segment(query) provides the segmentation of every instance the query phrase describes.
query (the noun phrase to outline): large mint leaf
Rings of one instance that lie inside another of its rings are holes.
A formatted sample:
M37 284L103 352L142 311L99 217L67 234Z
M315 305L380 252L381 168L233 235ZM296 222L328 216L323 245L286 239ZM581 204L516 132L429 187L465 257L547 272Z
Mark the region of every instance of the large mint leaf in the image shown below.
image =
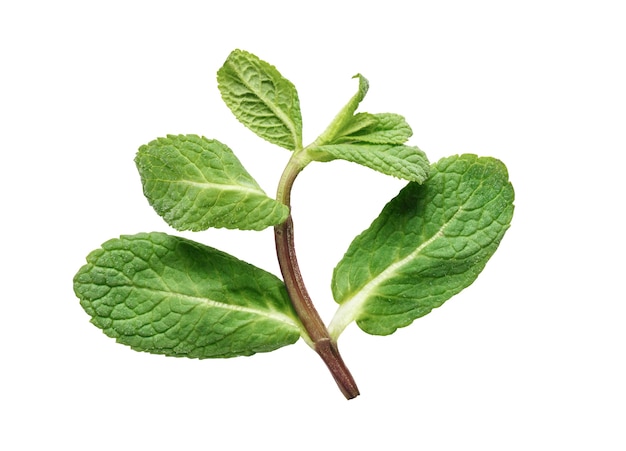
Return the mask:
M286 219L289 213L288 207L268 197L227 146L217 141L194 135L170 135L165 138L160 138L140 147L135 159L141 178L145 195L158 214L164 218L167 223L178 230L204 230L210 227L259 230L281 223Z
M230 357L270 351L297 341L300 335L299 322L292 308L283 282L273 275L217 250L185 239L160 233L142 233L108 241L87 257L87 264L80 269L74 279L74 290L86 312L92 317L91 322L103 330L105 334L138 351L195 358Z
M370 334L387 335L423 316L472 283L496 250L512 219L514 194L505 165L494 158L480 158L474 155L462 155L442 159L432 167L430 179L422 185L410 183L387 205L371 226L354 240L334 271L332 289L335 300L341 304L330 326L331 334L335 339L351 321L355 320L361 329Z
M224 101L239 121L265 140L290 150L300 149L302 145L302 121L298 95L296 89L292 83L281 75L275 67L261 60L253 54L240 50L235 50L230 54L222 67L217 73L218 87Z
M343 144L334 144L321 146L311 149L310 153L315 160L317 154L323 155L321 161L329 161L333 159L340 159L356 163L373 169L382 173L410 181L421 183L428 177L430 168L428 160L424 152L414 146L386 144L345 143Z

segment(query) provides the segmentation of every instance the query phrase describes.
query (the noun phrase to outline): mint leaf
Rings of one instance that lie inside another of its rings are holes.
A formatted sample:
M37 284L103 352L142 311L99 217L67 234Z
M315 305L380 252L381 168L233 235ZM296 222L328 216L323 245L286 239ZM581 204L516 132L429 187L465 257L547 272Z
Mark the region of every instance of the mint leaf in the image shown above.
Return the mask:
M368 113L354 113L369 89L369 82L359 73L354 77L359 79L359 88L357 92L343 108L326 130L306 149L308 156L311 160L324 162L340 159L360 164L385 174L411 181L421 183L428 177L429 163L424 153L416 147L403 145L413 133L403 117L397 114L387 113L372 114Z
M369 87L369 81L359 73L352 78L358 78L359 82L359 86L357 92L348 102L336 116L328 127L316 140L314 144L315 147L333 142L347 130L358 130L373 123L371 117L361 116L355 120L355 113L360 103L364 98L368 91Z
M335 300L341 304L330 326L331 334L335 339L350 322L355 320L360 328L370 334L387 335L425 315L473 282L497 248L512 219L514 194L505 165L494 158L480 158L474 155L462 155L442 159L432 167L430 179L422 185L410 183L388 204L371 226L353 241L344 257L334 270L332 288Z
M339 133L337 137L333 140L333 143L361 143L384 144L394 144L399 145L405 143L412 135L412 130L404 118L400 115L389 113L369 114L371 113L357 113L352 119Z
M300 335L300 323L292 308L283 282L271 274L217 250L185 239L160 233L142 233L108 241L87 257L87 264L80 269L74 279L74 290L86 312L92 317L91 322L103 330L105 334L138 351L194 358L231 357L271 351L297 341Z
M268 197L255 181L247 172L233 153L227 146L217 141L194 135L168 135L167 138L160 138L140 147L135 159L141 178L145 195L158 214L164 218L167 223L178 230L204 230L210 227L223 227L231 229L241 229L260 230L283 222L289 214L288 207Z
M339 353L337 338L353 320L368 334L386 335L415 321L472 283L495 251L512 220L514 195L505 166L497 159L465 155L446 158L431 166L422 150L406 144L413 131L402 116L390 113L356 112L370 88L367 79L357 73L358 89L322 134L310 146L302 146L302 122L298 94L293 84L282 76L274 66L243 50L233 50L216 74L221 96L238 120L265 140L293 151L278 182L276 200L269 198L225 144L195 135L170 135L140 147L135 159L145 195L158 214L178 230L200 230L217 227L259 230L273 226L278 262L284 280L215 249L181 238L159 233L144 233L110 240L88 255L87 262L74 277L74 291L94 324L110 336L138 351L194 358L231 357L270 351L297 341L301 337L321 357L347 400L359 396L359 388ZM379 216L352 244L333 272L332 291L339 308L329 327L324 324L307 290L296 257L293 220L290 215L291 193L295 178L313 161L331 161L340 158L410 182L386 207Z
M325 145L309 149L309 153L315 160L317 155L321 155L321 161L329 161L333 159L340 159L356 163L370 168L385 174L411 181L422 183L428 176L430 167L426 155L418 147L401 145L355 143L357 144L335 144Z
M262 138L272 143L290 150L302 149L302 122L298 94L293 84L282 76L275 67L261 60L253 54L240 50L235 50L230 54L222 67L217 74L218 86L224 101L239 121Z

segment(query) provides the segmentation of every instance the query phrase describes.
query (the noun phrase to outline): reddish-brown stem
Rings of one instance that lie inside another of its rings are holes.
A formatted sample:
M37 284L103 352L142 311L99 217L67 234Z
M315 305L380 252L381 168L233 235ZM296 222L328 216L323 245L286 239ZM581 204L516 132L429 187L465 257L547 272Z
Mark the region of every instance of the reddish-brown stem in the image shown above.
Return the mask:
M281 270L287 290L295 310L312 342L315 350L320 356L327 366L340 389L347 399L351 399L359 395L357 386L350 372L340 356L336 343L331 340L329 333L313 304L304 284L295 254L293 231L293 222L290 216L284 223L275 227L275 235L277 254Z
M300 271L295 252L293 230L293 222L290 215L287 220L282 224L275 227L275 236L277 255L284 281L286 285L287 291L292 299L294 308L305 328L310 339L314 343L330 337L325 326L314 306L306 288Z
M299 267L295 251L293 222L290 214L285 222L274 227L277 255L282 275L293 306L315 350L325 363L343 394L349 400L359 395L359 390L350 372L341 357L336 344L331 338L327 329L314 306L306 288ZM277 200L290 207L290 194L293 183L298 173L309 163L305 160L299 160L295 154L285 169L279 185Z

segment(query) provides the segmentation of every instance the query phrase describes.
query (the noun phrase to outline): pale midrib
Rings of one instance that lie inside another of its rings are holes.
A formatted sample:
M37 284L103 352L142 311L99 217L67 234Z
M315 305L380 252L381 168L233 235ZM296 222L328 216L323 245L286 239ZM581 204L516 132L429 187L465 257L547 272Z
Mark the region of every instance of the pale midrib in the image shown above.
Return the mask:
M259 189L256 189L239 185L223 184L207 182L197 182L189 180L184 179L180 180L171 180L155 179L151 179L151 181L167 183L175 183L187 185L198 188L203 189L209 189L223 191L239 191L256 195L266 196L265 192Z
M299 325L291 318L287 315L276 311L255 309L243 306L227 304L207 298L188 295L185 294L145 287L135 287L137 290L148 291L152 293L165 295L191 301L197 304L202 304L213 307L240 312L251 313L263 316L289 325L297 329L300 329Z
M352 322L357 316L360 311L362 306L369 297L371 293L386 281L394 277L399 270L406 265L419 256L422 250L428 246L434 241L444 235L445 231L449 225L463 209L461 206L450 219L440 227L436 233L420 245L412 252L409 255L398 261L393 263L366 284L353 296L341 304L337 311L328 328L332 338L336 340L348 324Z
M253 93L278 117L280 121L286 125L292 136L294 143L296 147L300 146L297 133L293 121L280 109L275 106L263 93L256 90L246 81L240 71L238 71L236 65L231 65L232 70L238 75L240 81Z

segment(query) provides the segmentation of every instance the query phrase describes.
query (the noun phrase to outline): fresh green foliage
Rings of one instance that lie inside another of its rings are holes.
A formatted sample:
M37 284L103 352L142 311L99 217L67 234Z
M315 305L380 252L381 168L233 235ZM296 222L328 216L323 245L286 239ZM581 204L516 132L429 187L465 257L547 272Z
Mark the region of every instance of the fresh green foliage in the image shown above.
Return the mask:
M359 82L357 93L353 96L337 115L324 132L319 136L314 144L318 146L337 142L344 134L348 134L374 124L370 115L366 113L354 115L360 103L365 97L369 89L369 81L359 73L352 78L357 78Z
M409 181L422 182L426 180L429 169L428 162L424 153L416 147L378 144L357 144L345 143L315 147L314 156L319 151L325 153L325 161L330 161L329 156L359 164L389 175Z
M410 181L422 183L428 177L429 163L424 153L416 147L402 145L412 136L412 130L403 117L397 114L385 113L374 114L364 113L354 113L365 96L369 88L368 81L359 74L354 77L359 79L359 89L324 132L308 149L309 153L315 161L329 161L340 159L356 163L386 174Z
M332 284L333 295L341 306L330 326L331 336L339 334L347 324L355 320L361 329L370 334L387 335L423 316L469 285L474 281L498 246L512 219L514 192L505 167L499 160L471 155L462 155L442 159L434 165L429 180L422 185L410 183L388 204L370 227L353 241L344 257L335 269Z
M182 238L159 233L142 233L108 241L88 256L87 261L75 277L75 289L83 307L92 318L92 322L110 336L138 351L195 358L230 357L270 351L295 342L300 338L300 323L294 312L282 281L269 273L217 250Z
M358 90L318 138L303 147L300 105L295 87L272 66L246 51L234 50L218 72L217 79L222 98L238 120L263 139L293 152L278 185L276 199L269 198L228 147L216 140L194 135L168 135L140 147L135 159L146 198L160 216L176 230L202 231L212 227L257 230L274 226L277 255L283 279L222 252L190 240L161 233L143 233L112 239L88 255L87 262L74 277L74 291L94 324L110 337L139 351L192 358L232 357L271 351L302 339L322 357L346 398L351 399L360 393L338 350L337 339L352 321L369 334L388 335L420 318L471 284L496 250L512 220L514 193L505 165L497 159L467 154L445 158L431 166L424 152L406 143L413 133L403 116L392 113L356 112L369 89L368 80L358 73ZM297 263L290 212L291 188L298 174L311 162L328 162L338 159L346 160L410 182L386 207L372 225L354 240L335 269L331 287L338 309L328 328L321 320L308 294Z
M194 135L171 135L166 138L160 138L140 147L135 160L143 185L145 195L158 214L164 218L167 223L178 230L188 230L199 231L214 227L260 230L283 222L289 214L288 207L268 197L255 181L247 172L233 153L227 146L217 141Z
M282 76L274 67L246 51L236 50L231 53L222 67L218 72L218 86L224 101L239 121L249 128L262 138L272 143L290 150L302 149L302 122L298 94L293 84Z
M410 127L403 117L397 114L385 113L374 114L364 113L359 113L354 115L351 121L340 131L340 135L332 141L337 144L376 144L399 145L405 143L412 135L412 131Z

